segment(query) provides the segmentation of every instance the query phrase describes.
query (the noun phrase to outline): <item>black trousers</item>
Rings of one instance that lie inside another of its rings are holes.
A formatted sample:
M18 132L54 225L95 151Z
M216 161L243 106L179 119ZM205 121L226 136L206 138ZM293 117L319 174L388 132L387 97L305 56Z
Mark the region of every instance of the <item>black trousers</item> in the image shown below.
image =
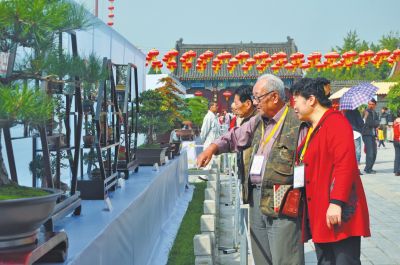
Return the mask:
M361 265L360 256L361 241L361 237L351 237L337 242L327 243L315 243L318 265Z
M394 169L394 173L400 173L400 142L396 141L393 142L393 143L395 150L395 154Z
M374 165L376 159L377 153L377 146L375 138L375 136L370 135L372 136L367 135L369 136L362 136L363 141L365 146L366 152L366 160L365 171L371 171Z

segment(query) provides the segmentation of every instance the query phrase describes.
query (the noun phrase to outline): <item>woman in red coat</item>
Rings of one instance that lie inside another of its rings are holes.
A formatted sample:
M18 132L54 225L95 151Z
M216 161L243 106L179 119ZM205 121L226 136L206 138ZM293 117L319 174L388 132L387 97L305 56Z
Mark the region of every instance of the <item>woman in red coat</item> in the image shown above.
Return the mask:
M340 112L330 109L331 103L328 98L329 94L320 80L316 79L307 81L304 86L293 86L291 91L294 96L294 108L300 120L310 122L310 127L307 136L299 147L298 158L300 172L304 172L304 181L307 215L308 222L303 226L308 228L316 248L318 264L361 264L360 259L361 236L366 237L370 236L368 209L356 159L352 128L348 121Z

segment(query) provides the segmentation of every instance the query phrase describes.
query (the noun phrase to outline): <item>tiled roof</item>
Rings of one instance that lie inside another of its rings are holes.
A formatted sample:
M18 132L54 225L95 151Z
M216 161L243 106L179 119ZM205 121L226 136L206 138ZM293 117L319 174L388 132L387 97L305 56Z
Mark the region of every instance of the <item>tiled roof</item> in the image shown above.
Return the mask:
M217 54L227 51L231 53L233 57L240 52L245 51L249 53L252 58L254 54L264 51L271 55L278 52L285 52L289 56L293 53L297 52L297 48L292 38L288 37L288 41L279 43L252 43L218 44L184 44L182 39L178 40L176 44L176 48L179 52L177 59L178 66L174 73L175 76L181 80L218 80L241 79L256 79L260 74L257 70L254 65L252 69L245 74L241 69L241 65L237 65L232 74L225 68L227 64L223 64L219 72L215 74L212 69L212 60L208 63L205 72L201 73L196 70L196 58L194 59L192 68L186 73L182 67L179 59L183 53L192 50L196 52L198 56L208 50L211 50L214 54L215 59ZM274 73L275 74L281 77L292 78L290 77L298 78L302 76L302 71L299 69L293 72L288 71L282 67L278 73ZM263 73L273 73L269 68Z
M387 95L391 88L397 84L397 82L376 82L374 81L370 83L378 88L378 92L377 90L376 95Z
M339 90L332 94L329 98L330 100L339 99L343 96L343 94L347 92L350 88L351 87L343 87L343 88Z
M370 83L370 81L362 80L330 80L331 82L331 95L345 87L352 87L361 83Z

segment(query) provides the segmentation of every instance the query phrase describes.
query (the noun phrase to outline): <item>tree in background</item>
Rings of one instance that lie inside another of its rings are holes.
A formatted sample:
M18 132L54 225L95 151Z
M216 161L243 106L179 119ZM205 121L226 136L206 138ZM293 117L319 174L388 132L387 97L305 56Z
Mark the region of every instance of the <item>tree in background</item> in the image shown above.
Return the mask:
M395 74L397 75L392 76L392 78L390 78L390 81L394 82L398 82L395 86L391 88L386 98L388 101L388 107L392 112L393 113L397 113L397 109L399 109L400 107L400 73Z
M386 80L390 73L392 67L385 61L378 69L373 64L369 64L363 68L354 66L348 70L344 68L339 70L330 69L319 71L315 69L310 69L305 76L314 78L317 77L324 77L330 80ZM352 50L359 52L370 49L375 52L381 49L395 50L400 44L400 36L398 32L390 32L389 34L383 35L379 41L379 44L369 43L364 40L360 40L360 38L355 30L347 33L346 37L343 40L342 46L337 46L331 50L342 53Z
M201 127L203 119L206 114L208 110L208 101L206 98L202 97L192 97L194 98L189 98L185 99L186 105L187 103L187 108L183 109L181 113L184 116L185 120L189 120L192 121L195 126L200 127Z

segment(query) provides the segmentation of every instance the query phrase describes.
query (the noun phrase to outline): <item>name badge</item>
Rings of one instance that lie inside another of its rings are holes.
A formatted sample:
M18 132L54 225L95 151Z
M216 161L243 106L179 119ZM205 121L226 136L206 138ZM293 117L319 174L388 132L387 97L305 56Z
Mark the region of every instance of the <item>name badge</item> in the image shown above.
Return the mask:
M250 170L250 175L253 176L262 176L263 169L265 165L265 157L262 155L255 155L253 159L253 161Z
M294 171L294 177L293 188L299 188L304 187L304 175L305 177L304 170L304 165L299 165L301 166L295 166Z

